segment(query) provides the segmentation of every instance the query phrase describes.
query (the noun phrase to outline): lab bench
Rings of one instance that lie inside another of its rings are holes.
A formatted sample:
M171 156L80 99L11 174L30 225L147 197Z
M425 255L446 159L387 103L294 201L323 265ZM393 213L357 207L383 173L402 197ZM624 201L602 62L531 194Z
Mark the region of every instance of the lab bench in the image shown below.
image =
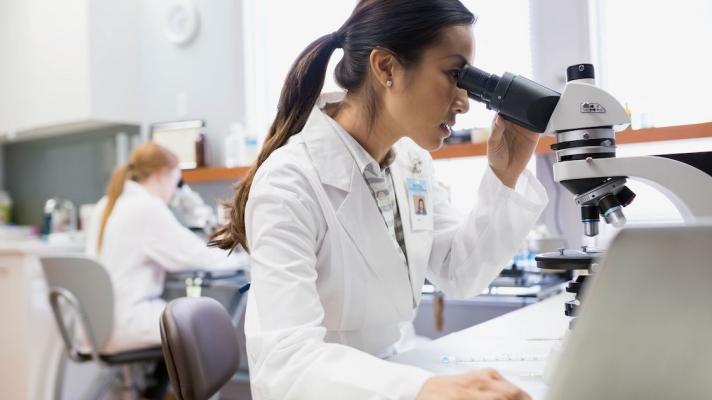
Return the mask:
M564 302L571 299L571 294L562 293L531 305L457 332L442 337L390 358L390 361L416 366L432 372L437 375L462 373L478 368L494 368L501 372L505 377L528 392L534 400L543 399L548 389L543 377L549 372L544 369L551 368L549 353L554 346L560 344L568 327L569 318L564 315Z
M488 289L486 293L467 299L460 299L444 298L443 322L443 331L437 331L435 325L435 295L432 289L426 285L414 320L414 327L417 335L433 339L480 324L486 321L536 303L561 292L566 281L564 278L550 276L538 284L527 286L520 286L507 284L505 279L498 278Z

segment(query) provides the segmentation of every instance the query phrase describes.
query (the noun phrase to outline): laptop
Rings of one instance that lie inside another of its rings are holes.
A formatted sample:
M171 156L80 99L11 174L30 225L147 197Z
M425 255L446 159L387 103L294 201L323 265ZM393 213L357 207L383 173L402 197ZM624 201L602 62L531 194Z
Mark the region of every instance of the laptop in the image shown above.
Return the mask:
M580 314L561 358L556 366L546 400L578 399L712 399L712 224L690 226L632 227L622 230L612 243L604 260L586 292Z

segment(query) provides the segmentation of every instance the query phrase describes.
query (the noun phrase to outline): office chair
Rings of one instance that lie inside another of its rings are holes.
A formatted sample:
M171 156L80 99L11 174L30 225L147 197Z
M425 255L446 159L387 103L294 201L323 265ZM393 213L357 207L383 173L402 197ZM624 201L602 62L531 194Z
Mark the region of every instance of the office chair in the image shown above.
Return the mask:
M110 388L116 379L120 379L123 384L123 388L132 399L138 399L138 387L134 376L140 376L139 369L144 363L155 363L164 359L160 346L116 353L104 354L100 351L108 340L113 329L114 309L114 294L109 274L101 264L89 258L61 256L63 257L41 257L40 261L49 287L49 299L57 326L63 341L67 355L72 360L79 363L92 361L112 369L114 373L111 378L92 388L85 398L94 399L101 398ZM80 343L77 328L84 334L84 343ZM61 384L56 387L55 398L60 398Z
M240 366L240 351L237 332L229 315L219 302L210 298L179 298L170 302L161 315L160 324L162 346L169 377L178 400L204 400L209 398L224 386L232 377Z

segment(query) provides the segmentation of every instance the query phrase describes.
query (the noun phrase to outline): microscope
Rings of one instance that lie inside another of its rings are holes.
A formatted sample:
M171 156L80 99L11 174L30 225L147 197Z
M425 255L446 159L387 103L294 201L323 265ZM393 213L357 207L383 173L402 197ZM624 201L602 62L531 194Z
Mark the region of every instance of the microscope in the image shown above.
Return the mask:
M178 188L169 202L169 206L178 220L186 227L200 236L208 237L212 232L218 223L217 218L212 208L206 204L200 195L194 191L182 180L178 183Z
M623 106L611 95L595 85L594 67L590 64L578 64L567 67L567 82L561 94L524 77L507 72L500 77L466 64L459 72L457 86L467 91L469 97L486 105L488 109L498 112L506 119L535 132L555 136L557 142L550 146L557 156L552 170L554 179L574 195L574 200L580 208L584 236L595 237L599 232L600 219L616 227L624 227L626 220L623 210L636 196L626 185L628 179L640 180L661 191L678 209L686 223L705 217L712 217L712 152L617 158L615 133L625 128L630 122ZM587 270L593 273L603 253L583 247L579 250L561 249L557 252L540 254L536 258L539 269L565 271ZM566 315L574 317L580 304L580 297L587 275L579 275L576 280L569 283L566 290L576 295L575 300L566 303Z

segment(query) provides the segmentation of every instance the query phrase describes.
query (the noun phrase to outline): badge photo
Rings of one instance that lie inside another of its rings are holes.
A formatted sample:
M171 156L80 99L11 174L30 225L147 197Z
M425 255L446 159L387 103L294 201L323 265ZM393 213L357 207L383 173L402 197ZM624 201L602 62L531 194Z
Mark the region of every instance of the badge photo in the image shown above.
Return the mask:
M407 187L411 226L411 230L425 230L432 229L432 207L429 190L428 182L424 179L417 179L411 177L407 179Z

